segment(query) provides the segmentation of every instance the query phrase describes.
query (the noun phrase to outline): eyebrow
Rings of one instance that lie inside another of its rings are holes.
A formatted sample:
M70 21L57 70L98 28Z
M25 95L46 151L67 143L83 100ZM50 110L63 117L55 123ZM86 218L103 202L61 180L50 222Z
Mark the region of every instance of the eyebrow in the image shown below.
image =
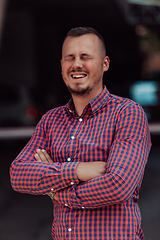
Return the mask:
M64 56L64 58L71 57L75 56L73 55L75 54L68 54Z
M84 53L80 54L80 56L91 56L91 54L87 53ZM64 57L66 58L69 57L73 57L75 55L73 54L68 54Z
M87 53L82 53L81 56L91 56L91 54Z

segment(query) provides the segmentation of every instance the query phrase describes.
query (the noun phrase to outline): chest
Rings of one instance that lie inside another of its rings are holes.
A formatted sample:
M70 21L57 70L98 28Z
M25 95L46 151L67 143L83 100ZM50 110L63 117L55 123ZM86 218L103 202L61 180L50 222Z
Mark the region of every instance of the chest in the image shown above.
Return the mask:
M116 118L105 112L100 113L102 114L98 114L86 119L84 118L76 118L64 116L60 121L56 121L50 128L49 132L50 146L50 150L52 158L57 162L64 162L69 160L76 161L107 161L107 159L112 142L113 142L115 130Z

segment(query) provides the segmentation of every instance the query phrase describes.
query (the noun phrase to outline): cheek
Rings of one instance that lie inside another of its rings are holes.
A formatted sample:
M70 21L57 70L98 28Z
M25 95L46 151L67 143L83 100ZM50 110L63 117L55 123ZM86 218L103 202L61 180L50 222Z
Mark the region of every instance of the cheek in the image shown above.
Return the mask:
M62 67L62 74L65 75L67 74L71 66L68 64L63 64Z
M61 72L64 83L67 84L68 80L68 69L65 65L63 68L62 66L62 71Z
M89 65L91 66L87 66L87 70L89 71L90 75L94 76L93 77L97 75L100 69L96 66L98 65Z
M92 70L94 73L94 74L99 75L103 74L103 65L101 64L97 64L97 66L96 64Z
M67 79L67 75L63 72L65 71L62 71L62 77L64 82L66 83Z
M97 60L98 61L90 61L84 64L84 65L90 72L95 74L96 72L101 70L103 66L102 67L102 62L101 62Z

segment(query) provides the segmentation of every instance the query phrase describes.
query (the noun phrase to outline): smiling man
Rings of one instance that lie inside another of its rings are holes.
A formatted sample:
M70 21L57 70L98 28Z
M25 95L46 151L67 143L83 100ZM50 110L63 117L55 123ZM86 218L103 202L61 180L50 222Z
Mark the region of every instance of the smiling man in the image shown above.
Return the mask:
M52 237L56 240L64 239L71 240L113 240L144 239L143 233L141 227L141 216L138 204L139 192L143 177L144 171L151 145L147 120L144 112L138 104L128 99L122 98L111 94L103 84L103 75L109 68L109 58L106 54L104 41L101 35L94 28L78 27L70 30L64 41L62 51L62 58L61 62L63 79L72 96L71 100L66 105L51 110L46 113L39 122L31 139L12 164L10 169L11 181L14 190L26 193L49 195L53 201L54 207L54 218L52 228Z
M72 95L74 103L75 108L78 115L82 114L83 110L87 104L102 92L103 88L103 73L108 70L109 66L109 58L105 54L105 48L103 43L96 34L91 33L89 34L85 34L81 36L77 37L69 36L65 39L63 46L62 53L62 58L61 62L63 79L65 83Z
M89 102L101 92L103 88L103 73L108 70L109 66L109 58L105 54L105 50L104 46L100 40L97 35L91 34L86 34L76 38L71 36L67 37L63 45L62 54L62 58L61 62L62 68L63 79L71 93L71 94L81 96L89 97L90 98Z

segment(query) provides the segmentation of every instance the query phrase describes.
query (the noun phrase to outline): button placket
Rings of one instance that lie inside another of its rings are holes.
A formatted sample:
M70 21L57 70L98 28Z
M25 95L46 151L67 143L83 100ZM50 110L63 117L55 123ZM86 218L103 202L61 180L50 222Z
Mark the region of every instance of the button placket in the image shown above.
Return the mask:
M81 123L84 121L82 120L84 119L80 118L77 120ZM75 138L74 134L73 136L72 134L71 139L74 140Z
M70 157L67 157L66 160L67 162L74 161L74 153L76 142L76 137L78 134L82 125L83 119L82 117L78 117L74 118L74 121L72 125L71 125L69 130L70 134L70 142L67 143L69 143L68 146L68 155L73 157L73 159Z

